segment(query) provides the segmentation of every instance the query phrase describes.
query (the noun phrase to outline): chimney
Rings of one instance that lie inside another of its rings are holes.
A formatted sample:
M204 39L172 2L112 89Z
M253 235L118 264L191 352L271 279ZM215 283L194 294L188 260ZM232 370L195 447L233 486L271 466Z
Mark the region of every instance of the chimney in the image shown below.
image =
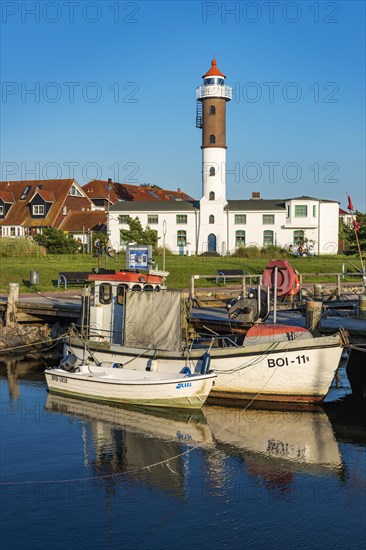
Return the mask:
M252 196L251 199L254 200L259 200L261 199L260 192L252 192Z

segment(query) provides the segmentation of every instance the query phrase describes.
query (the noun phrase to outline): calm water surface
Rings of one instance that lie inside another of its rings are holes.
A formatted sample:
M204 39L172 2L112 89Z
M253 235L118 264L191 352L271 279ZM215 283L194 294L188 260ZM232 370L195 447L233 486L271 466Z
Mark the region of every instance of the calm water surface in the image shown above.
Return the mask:
M150 413L141 409L131 410L48 395L40 363L0 363L2 416L1 421L1 476L2 486L1 542L3 549L69 549L240 548L335 548L366 548L366 431L364 406L353 401L344 371L340 373L339 388L333 387L324 407L310 411L246 410L206 407L203 413L188 414Z

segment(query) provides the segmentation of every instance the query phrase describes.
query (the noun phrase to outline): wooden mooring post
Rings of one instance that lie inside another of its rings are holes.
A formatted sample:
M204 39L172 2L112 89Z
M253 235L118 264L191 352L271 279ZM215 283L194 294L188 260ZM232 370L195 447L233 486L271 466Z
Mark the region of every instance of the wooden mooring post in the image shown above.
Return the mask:
M318 336L320 333L319 326L322 315L322 302L316 301L308 301L306 307L306 327L314 336Z
M359 298L357 313L357 318L360 319L366 319L366 296L365 294L361 294L360 293Z
M19 283L9 283L9 290L7 303L6 314L6 326L13 327L15 326L16 322L17 307L17 303L19 298Z
M314 300L318 301L322 301L323 295L322 288L322 284L321 284L318 283L314 284Z

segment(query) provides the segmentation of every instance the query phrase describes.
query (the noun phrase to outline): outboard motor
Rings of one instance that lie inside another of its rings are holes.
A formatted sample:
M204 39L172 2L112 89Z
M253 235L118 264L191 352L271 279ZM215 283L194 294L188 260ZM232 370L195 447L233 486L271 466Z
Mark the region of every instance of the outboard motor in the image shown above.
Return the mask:
M74 369L77 362L77 358L76 355L72 353L62 358L59 365L59 368L68 372L72 372Z

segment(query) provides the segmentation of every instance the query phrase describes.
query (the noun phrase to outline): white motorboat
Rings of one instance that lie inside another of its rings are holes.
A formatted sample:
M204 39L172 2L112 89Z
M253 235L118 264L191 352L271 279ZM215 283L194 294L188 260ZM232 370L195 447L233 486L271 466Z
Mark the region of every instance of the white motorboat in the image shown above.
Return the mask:
M151 371L139 371L127 369L114 368L110 365L98 366L86 364L77 365L77 358L72 355L63 359L59 367L45 370L46 381L50 392L85 398L118 403L157 407L164 407L184 409L200 409L206 400L211 389L216 375L212 373L200 374L164 374Z

